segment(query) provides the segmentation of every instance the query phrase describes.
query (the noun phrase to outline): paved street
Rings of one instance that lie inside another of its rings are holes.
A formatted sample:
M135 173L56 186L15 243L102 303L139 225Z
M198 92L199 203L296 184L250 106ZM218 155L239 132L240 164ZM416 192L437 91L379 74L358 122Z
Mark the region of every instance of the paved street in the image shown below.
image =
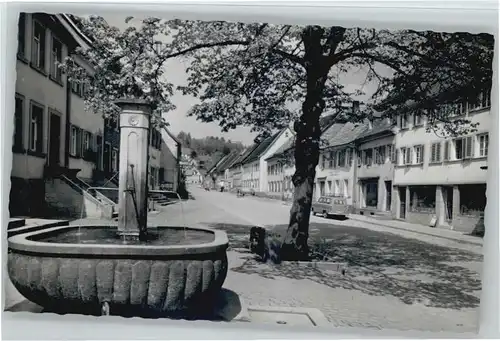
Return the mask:
M230 239L229 260L229 272L224 287L237 293L247 305L262 306L319 308L334 326L350 326L383 329L460 332L472 332L476 331L480 288L480 272L482 257L479 246L412 232L387 228L365 222L353 220L340 221L315 217L311 219L311 239L320 246L333 251L328 254L330 260L348 264L347 274L288 264L277 266L262 264L255 260L253 255L243 249L247 243L250 226L263 225L282 233L286 228L290 208L277 201L251 197L237 198L231 193L207 192L198 188L191 188L194 199L161 208L161 212L150 216L149 223L153 225L170 225L207 226L226 230ZM85 219L71 224L107 223Z
M256 225L268 226L282 233L286 227L290 207L276 201L252 197L238 198L231 193L208 192L194 186L191 191L195 199L186 202L182 205L173 205L163 208L164 212L149 219L154 224L166 223L171 224L183 224L182 211L187 225L203 225L228 230L231 246L229 253L231 270L225 283L225 287L236 292L250 305L315 307L320 309L335 326L353 326L375 328L408 329L439 331L475 331L480 291L481 247L420 233L392 229L353 220L340 221L315 217L311 218L311 238L334 244L337 252L331 259L335 261L349 263L347 275L284 265L278 268L257 263L249 253L235 251L234 247L245 245L250 227Z

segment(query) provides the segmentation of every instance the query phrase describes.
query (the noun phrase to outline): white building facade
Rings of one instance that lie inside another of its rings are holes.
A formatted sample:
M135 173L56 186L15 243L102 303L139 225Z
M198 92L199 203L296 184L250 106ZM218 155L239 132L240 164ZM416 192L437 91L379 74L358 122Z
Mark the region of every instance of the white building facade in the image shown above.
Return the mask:
M477 125L476 131L465 136L455 137L442 137L426 131L426 116L409 116L399 117L395 144L397 156L394 179L395 214L397 218L426 225L445 227L465 232L471 232L479 222L486 205L486 191L488 143L488 127L490 120L490 98L488 93L475 103L464 103L456 107L454 118L464 118Z
M393 191L394 173L394 165L396 156L395 147L395 139L393 125L389 120L381 119L377 121L369 123L369 128L357 141L356 181L353 195L355 203L355 208L360 209L364 212L366 210L380 211L392 216L393 200L392 195Z
M44 214L45 200L45 177L49 174L65 169L79 169L83 177L91 177L93 170L100 166L99 158L102 154L104 120L101 116L83 111L83 100L77 96L85 91L85 85L76 86L69 84L66 75L56 66L61 62L83 41L71 27L63 15L50 15L42 13L22 13L19 22L17 59L16 69L17 73L15 104L15 123L13 141L13 164L11 174L12 183L10 201L11 213L31 216ZM90 67L80 60L81 65L91 71Z

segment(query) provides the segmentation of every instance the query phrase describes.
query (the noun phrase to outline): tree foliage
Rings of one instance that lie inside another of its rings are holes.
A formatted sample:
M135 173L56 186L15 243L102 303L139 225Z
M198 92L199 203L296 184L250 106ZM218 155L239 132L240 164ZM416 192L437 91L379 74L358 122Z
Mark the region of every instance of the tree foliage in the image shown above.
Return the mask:
M320 118L325 111L334 112L339 120L360 121L376 115L424 114L428 119L428 129L442 131L447 134L462 134L476 128L466 119L454 117L455 106L465 98L473 102L482 91L490 87L492 74L493 40L491 36L462 33L417 32L410 30L393 31L355 28L279 25L260 23L247 24L218 21L209 22L176 20L144 19L139 27L132 26L123 31L111 27L100 17L89 17L83 26L86 34L95 37L93 47L77 51L95 67L86 101L93 110L112 116L118 110L111 102L122 97L142 98L152 103L157 117L174 107L170 97L176 89L200 99L200 103L194 104L188 114L206 122L218 122L223 132L241 126L249 126L263 137L294 122L295 142L293 153L296 171L293 177L294 195L288 230L281 251L285 258L303 257L308 255L307 239L313 186L319 155L321 133ZM367 69L366 82L376 82L377 89L364 104L364 110L344 112L339 105L352 102L352 94L338 82L340 76L356 69ZM173 58L184 58L188 63L188 82L176 87L170 83L163 67L166 61ZM84 78L68 59L64 65L72 80L79 81ZM168 37L167 43L157 44L161 36ZM392 72L383 73L382 68Z

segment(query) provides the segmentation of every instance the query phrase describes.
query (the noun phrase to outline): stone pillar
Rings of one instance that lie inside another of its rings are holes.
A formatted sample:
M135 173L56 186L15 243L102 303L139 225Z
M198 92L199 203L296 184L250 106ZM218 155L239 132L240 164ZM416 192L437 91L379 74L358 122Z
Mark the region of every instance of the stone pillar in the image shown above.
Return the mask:
M120 124L119 177L119 201L118 230L120 235L143 238L147 230L148 194L147 186L148 188L149 134L151 107L144 101L131 99L131 100L126 99L115 102L122 110L119 123Z
M444 225L446 213L445 199L443 193L443 188L440 186L436 186L435 210L436 216L436 226L440 226Z
M410 186L406 186L405 189L405 220L408 220L409 208L410 207L412 198L410 196Z
M452 224L453 226L453 222L460 213L460 191L458 186L456 185L454 186L453 187L453 193L452 212Z

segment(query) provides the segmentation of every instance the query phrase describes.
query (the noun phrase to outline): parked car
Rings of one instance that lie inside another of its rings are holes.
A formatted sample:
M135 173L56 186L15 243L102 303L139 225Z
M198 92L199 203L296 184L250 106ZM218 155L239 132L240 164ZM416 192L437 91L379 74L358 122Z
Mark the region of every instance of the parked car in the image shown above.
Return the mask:
M341 216L345 216L345 217L349 214L351 209L344 197L325 196L321 196L317 201L313 202L311 212L314 215L320 215L326 218L332 215Z

